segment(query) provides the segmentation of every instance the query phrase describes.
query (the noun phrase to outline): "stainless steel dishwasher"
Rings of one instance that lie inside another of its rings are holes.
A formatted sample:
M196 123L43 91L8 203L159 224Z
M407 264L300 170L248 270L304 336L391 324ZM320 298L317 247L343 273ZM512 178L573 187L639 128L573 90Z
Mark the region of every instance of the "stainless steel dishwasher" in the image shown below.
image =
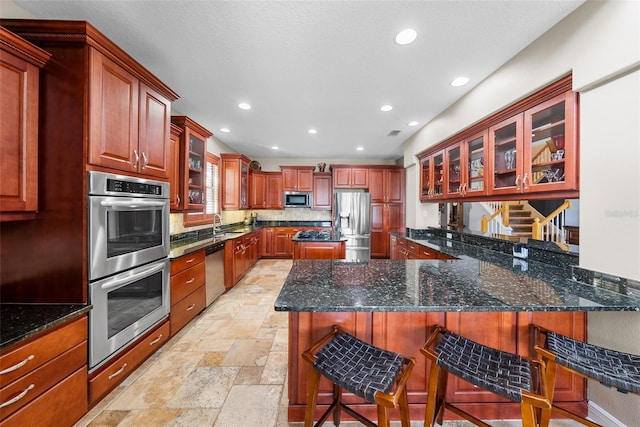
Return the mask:
M208 306L225 291L224 280L224 242L220 241L208 246L205 251L206 253L205 263L206 271L206 306Z

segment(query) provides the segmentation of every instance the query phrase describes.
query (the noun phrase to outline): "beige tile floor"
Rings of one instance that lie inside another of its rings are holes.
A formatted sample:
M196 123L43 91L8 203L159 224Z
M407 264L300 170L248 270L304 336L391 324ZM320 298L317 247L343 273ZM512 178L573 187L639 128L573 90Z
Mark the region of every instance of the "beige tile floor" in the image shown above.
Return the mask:
M292 264L291 260L260 260L233 289L223 295L168 342L73 427L179 426L248 427L285 427L302 425L287 422L287 314L274 311L273 304ZM512 427L520 424L503 421L494 424L498 427ZM570 427L578 424L566 422L556 422L553 427ZM444 423L448 427L467 427L471 423ZM349 427L361 424L344 422L340 424Z

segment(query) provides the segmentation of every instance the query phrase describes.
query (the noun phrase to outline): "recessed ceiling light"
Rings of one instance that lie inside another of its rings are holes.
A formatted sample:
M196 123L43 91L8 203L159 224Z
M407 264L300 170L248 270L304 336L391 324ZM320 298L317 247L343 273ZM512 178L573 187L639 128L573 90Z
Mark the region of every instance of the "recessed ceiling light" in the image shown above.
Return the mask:
M462 86L468 83L469 82L469 78L465 77L459 77L455 79L450 83L450 85L455 87Z
M411 43L415 40L417 36L417 32L415 30L411 29L405 29L398 33L395 39L395 42L400 45L406 45Z
M416 126L420 123L417 121L412 121L408 123L408 126Z
M394 108L390 105L383 105L380 109L381 111L386 112L390 111Z
M355 149L358 151L363 151L364 149L364 147L360 146L359 146Z
M308 132L310 134L317 134L318 131L317 130L312 128L313 129L309 129Z
M249 110L253 107L247 103L241 103L237 106L241 109L245 110Z
M226 128L221 128L220 131L224 133L229 133L230 131L230 129Z
M272 146L271 148L274 150L278 150L280 148L277 146Z

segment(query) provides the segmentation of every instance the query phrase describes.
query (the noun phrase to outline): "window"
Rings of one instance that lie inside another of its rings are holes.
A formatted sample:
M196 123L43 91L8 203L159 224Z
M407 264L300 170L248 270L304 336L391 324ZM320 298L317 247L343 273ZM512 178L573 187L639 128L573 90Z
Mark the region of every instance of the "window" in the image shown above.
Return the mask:
M214 214L220 213L220 161L219 157L207 152L206 156L205 177L205 205L204 212L191 212L185 213L184 222L184 226L189 226L200 225L209 223L213 224Z

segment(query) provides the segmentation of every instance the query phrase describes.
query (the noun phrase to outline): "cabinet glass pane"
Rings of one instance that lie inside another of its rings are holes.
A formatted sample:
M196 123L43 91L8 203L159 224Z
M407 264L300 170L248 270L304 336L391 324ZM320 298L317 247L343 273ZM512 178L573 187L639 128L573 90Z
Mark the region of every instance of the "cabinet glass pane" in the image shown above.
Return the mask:
M433 160L434 176L433 195L443 195L444 179L444 154L439 154L435 156L434 155Z
M429 196L429 191L431 187L431 172L430 161L431 160L427 159L422 162L422 181L421 195L427 197Z
M466 182L468 186L467 191L484 191L484 166L485 162L484 155L484 150L485 144L484 137L480 137L467 142L467 146L468 160Z
M531 160L532 184L543 184L557 182L563 182L565 178L565 107L564 102L562 102L532 115Z
M449 168L448 172L447 193L449 195L456 194L460 194L461 174L461 150L459 145L447 151L448 155L448 162Z
M516 183L516 166L521 154L516 151L516 123L512 123L504 127L494 130L494 189L511 187L515 187Z
M189 204L200 204L204 203L204 196L203 192L204 186L205 149L205 142L191 134L189 137L189 175L188 179L189 193Z

